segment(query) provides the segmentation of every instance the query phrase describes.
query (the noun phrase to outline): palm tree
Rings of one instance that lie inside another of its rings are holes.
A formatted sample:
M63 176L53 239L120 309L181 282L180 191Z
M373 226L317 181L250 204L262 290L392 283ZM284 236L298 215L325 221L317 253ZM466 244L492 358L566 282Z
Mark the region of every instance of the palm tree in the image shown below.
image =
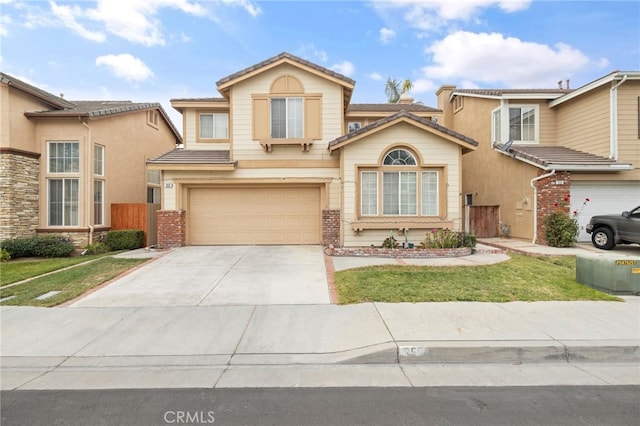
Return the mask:
M394 78L388 77L385 87L385 93L387 97L389 103L397 103L402 95L408 92L413 86L412 82L408 79L406 79L402 82L399 80Z

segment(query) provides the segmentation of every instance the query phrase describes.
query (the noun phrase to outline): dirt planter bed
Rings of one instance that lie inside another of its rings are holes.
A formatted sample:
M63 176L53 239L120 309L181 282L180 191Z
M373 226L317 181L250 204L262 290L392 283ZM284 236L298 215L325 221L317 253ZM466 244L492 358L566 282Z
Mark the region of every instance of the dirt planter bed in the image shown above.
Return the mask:
M470 255L475 251L469 247L444 249L424 249L418 248L408 249L398 248L392 249L388 248L368 247L359 247L337 248L332 246L325 248L325 253L330 256L370 257L393 258L439 258L460 257Z

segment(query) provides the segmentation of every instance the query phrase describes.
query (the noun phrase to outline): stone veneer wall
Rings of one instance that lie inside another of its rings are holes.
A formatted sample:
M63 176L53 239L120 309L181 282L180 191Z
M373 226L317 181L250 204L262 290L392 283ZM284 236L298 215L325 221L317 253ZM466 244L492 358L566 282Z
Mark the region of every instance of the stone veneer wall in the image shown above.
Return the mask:
M185 246L186 242L186 212L183 210L157 210L157 246L161 248L172 248Z
M570 197L570 180L571 176L570 172L558 172L555 174L536 182L537 190L537 237L535 243L540 244L549 244L546 240L545 233L544 219L553 212L562 209L568 216L570 212L570 201L564 202L564 199ZM545 174L548 171L540 170L538 176ZM558 206L554 205L558 202Z
M48 230L38 229L38 235L43 236L59 236L70 240L74 246L77 252L81 251L89 244L90 236L90 229L83 230L74 229L68 231ZM93 231L92 243L106 241L106 235L108 231L107 229Z
M333 210L322 210L322 246L339 246L340 242L340 210L335 209Z
M27 237L35 235L39 222L39 154L7 149L0 152L0 240L8 238Z

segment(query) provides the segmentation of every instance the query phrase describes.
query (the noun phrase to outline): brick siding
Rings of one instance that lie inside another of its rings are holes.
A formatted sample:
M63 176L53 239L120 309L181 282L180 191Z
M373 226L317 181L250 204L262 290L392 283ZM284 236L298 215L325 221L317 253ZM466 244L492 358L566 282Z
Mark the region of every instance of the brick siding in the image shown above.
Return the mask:
M340 210L335 209L331 210L322 210L322 246L340 246Z
M159 210L157 213L157 246L161 248L173 248L185 246L186 242L186 212L183 210Z
M545 235L546 228L544 225L544 221L547 216L553 212L561 208L565 211L567 215L570 213L570 201L565 203L564 207L560 207L565 197L570 197L570 180L571 176L570 172L558 172L555 174L536 182L537 190L537 237L535 243L548 245ZM538 172L538 176L548 173L542 170ZM559 206L554 205L559 202Z

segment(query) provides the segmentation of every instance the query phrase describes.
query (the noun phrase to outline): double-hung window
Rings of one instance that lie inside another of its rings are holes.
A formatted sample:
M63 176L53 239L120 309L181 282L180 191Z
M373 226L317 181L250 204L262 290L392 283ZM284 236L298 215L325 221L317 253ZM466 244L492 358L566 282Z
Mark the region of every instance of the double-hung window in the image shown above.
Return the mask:
M271 98L270 104L271 108L270 129L271 138L276 139L280 138L297 139L303 138L303 97L284 97L282 98Z
M228 139L228 113L199 113L199 139Z
M439 177L440 173L436 170L429 170L418 165L414 155L406 149L394 149L386 155L381 166L374 170L361 170L360 175L360 215L368 216L439 216ZM377 206L382 205L381 213Z
M78 226L79 216L79 142L61 141L59 142L47 142L47 159L48 171L47 186L48 226Z

